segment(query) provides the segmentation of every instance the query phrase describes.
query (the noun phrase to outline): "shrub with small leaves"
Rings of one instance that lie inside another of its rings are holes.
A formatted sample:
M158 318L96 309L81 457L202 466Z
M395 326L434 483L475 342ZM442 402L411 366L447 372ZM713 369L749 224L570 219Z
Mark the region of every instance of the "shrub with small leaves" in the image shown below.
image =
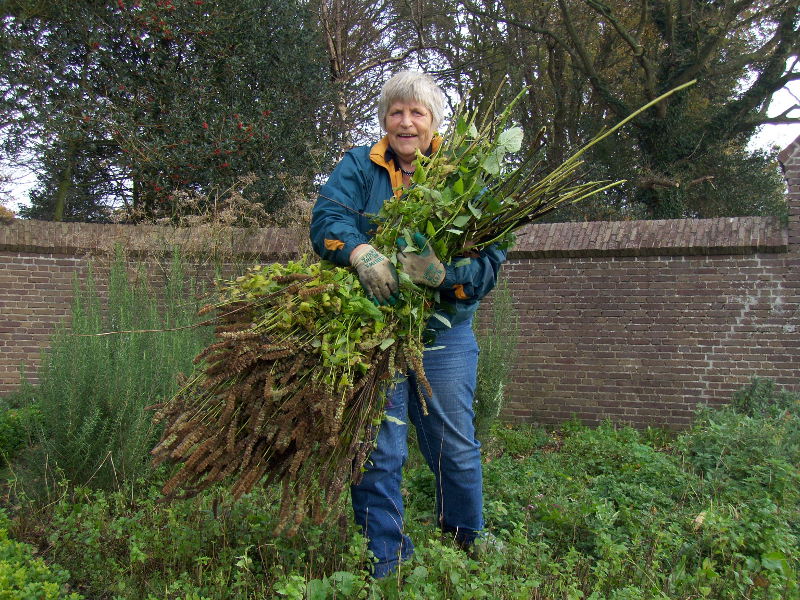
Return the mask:
M68 590L66 584L70 574L59 567L47 565L42 559L34 556L35 549L30 545L9 539L8 534L9 521L4 511L0 511L0 599L71 600L81 600L82 596Z
M37 404L32 404L16 408L9 407L0 399L0 463L12 460L17 453L28 443L32 432L38 425L41 419L41 413Z
M770 379L755 377L749 385L739 390L734 394L731 404L735 411L752 417L761 416L777 416L789 412L800 413L800 396L778 388L774 381Z

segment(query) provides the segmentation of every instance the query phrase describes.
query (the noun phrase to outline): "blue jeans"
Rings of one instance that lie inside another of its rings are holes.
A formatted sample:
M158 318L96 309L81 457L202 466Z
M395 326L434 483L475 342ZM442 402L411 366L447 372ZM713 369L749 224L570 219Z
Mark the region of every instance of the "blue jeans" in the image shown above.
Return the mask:
M377 445L370 455L362 481L350 489L356 521L368 539L369 548L375 556L374 577L383 577L395 570L399 562L410 557L413 552L413 543L404 531L404 508L401 493L402 469L407 457L407 423L409 419L415 427L421 452L436 478L436 513L440 527L462 546L470 545L484 525L482 513L482 474L479 442L475 439L472 407L476 384L478 350L470 320L438 333L435 345L444 348L426 351L424 355L424 368L434 394L433 398L426 398L428 415L423 415L414 374L394 385L387 393L386 413L402 422L383 421L377 437Z

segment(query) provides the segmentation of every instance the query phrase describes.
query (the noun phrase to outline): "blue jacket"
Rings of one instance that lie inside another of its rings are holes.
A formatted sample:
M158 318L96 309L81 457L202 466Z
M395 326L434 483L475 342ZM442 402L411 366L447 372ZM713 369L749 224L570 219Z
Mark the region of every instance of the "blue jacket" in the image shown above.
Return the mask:
M375 226L369 218L377 214L385 200L395 194L399 195L403 175L390 157L388 141L385 137L371 148L367 146L356 147L346 153L320 190L320 194L312 212L310 235L314 250L323 258L337 264L350 266L350 253L358 244L369 243ZM477 309L480 300L494 288L501 264L506 260L506 252L494 246L490 246L466 264L455 266L459 259L447 265L445 278L439 288L441 302L436 310L453 325L469 320ZM445 326L437 319L431 319L429 325L432 329L441 329ZM434 150L441 138L433 138Z

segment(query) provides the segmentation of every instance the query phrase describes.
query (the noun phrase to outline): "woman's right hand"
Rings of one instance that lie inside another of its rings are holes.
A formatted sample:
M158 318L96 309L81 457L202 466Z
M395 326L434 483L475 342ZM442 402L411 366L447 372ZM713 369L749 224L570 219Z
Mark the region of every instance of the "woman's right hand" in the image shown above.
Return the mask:
M361 284L370 300L377 304L384 305L394 305L398 298L399 285L397 272L394 266L388 258L379 252L372 246L368 244L361 244L354 249L350 256L351 265L355 267Z

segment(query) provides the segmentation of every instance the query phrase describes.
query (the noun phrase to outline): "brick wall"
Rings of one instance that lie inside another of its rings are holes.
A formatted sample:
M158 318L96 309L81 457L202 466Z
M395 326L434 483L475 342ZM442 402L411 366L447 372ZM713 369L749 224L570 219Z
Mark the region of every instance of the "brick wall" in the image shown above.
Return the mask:
M532 225L523 232L503 271L516 301L522 332L506 409L507 418L554 424L574 415L591 424L607 418L636 425L687 426L694 407L701 402L722 403L754 376L769 377L788 389L800 392L800 249L800 137L780 155L790 189L790 219L787 227L776 219L757 217L696 220ZM137 260L148 262L156 286L162 270L158 261L175 245L192 259L195 271L210 277L211 268L200 258L213 253L229 269L236 262L284 260L308 249L304 232L280 230L170 230L156 227L91 225L16 221L0 227L0 394L16 388L20 363L25 362L30 379L56 323L68 313L74 276L85 279L91 259L102 283L110 253L118 242Z
M85 282L91 265L100 293L105 290L109 266L117 246L124 248L133 265L146 264L150 282L155 290L163 288L174 248L179 248L187 259L190 275L211 283L215 269L232 272L247 264L263 261L282 261L311 250L305 236L296 231L276 229L246 230L206 227L179 230L154 226L107 225L16 220L8 224L0 224L0 395L16 389L20 381L20 367L24 365L25 377L34 384L37 380L36 371L43 351L47 346L56 325L70 313L74 281Z
M755 375L770 377L798 392L800 298L798 294L797 257L778 249L785 248L785 231L773 219L726 219L732 233L760 228L766 239L765 251L743 239L726 238L723 246L714 246L715 220L690 223L698 228L689 239L675 235L673 247L643 248L634 256L607 255L607 244L588 245L534 258L516 258L506 271L520 314L522 335L507 412L512 417L551 423L575 416L589 423L608 418L640 425L686 425L697 401L722 402ZM689 222L651 222L647 229L668 231ZM703 246L703 228L708 235Z
M505 270L519 313L522 334L505 416L511 418L552 424L575 416L591 424L607 419L637 425L686 426L697 403L722 403L754 376L769 377L790 391L800 391L800 137L779 155L789 187L789 226L770 218L750 218L535 225L526 231Z
M796 247L800 244L800 135L798 138L780 153L778 157L788 184L789 210L789 243Z

